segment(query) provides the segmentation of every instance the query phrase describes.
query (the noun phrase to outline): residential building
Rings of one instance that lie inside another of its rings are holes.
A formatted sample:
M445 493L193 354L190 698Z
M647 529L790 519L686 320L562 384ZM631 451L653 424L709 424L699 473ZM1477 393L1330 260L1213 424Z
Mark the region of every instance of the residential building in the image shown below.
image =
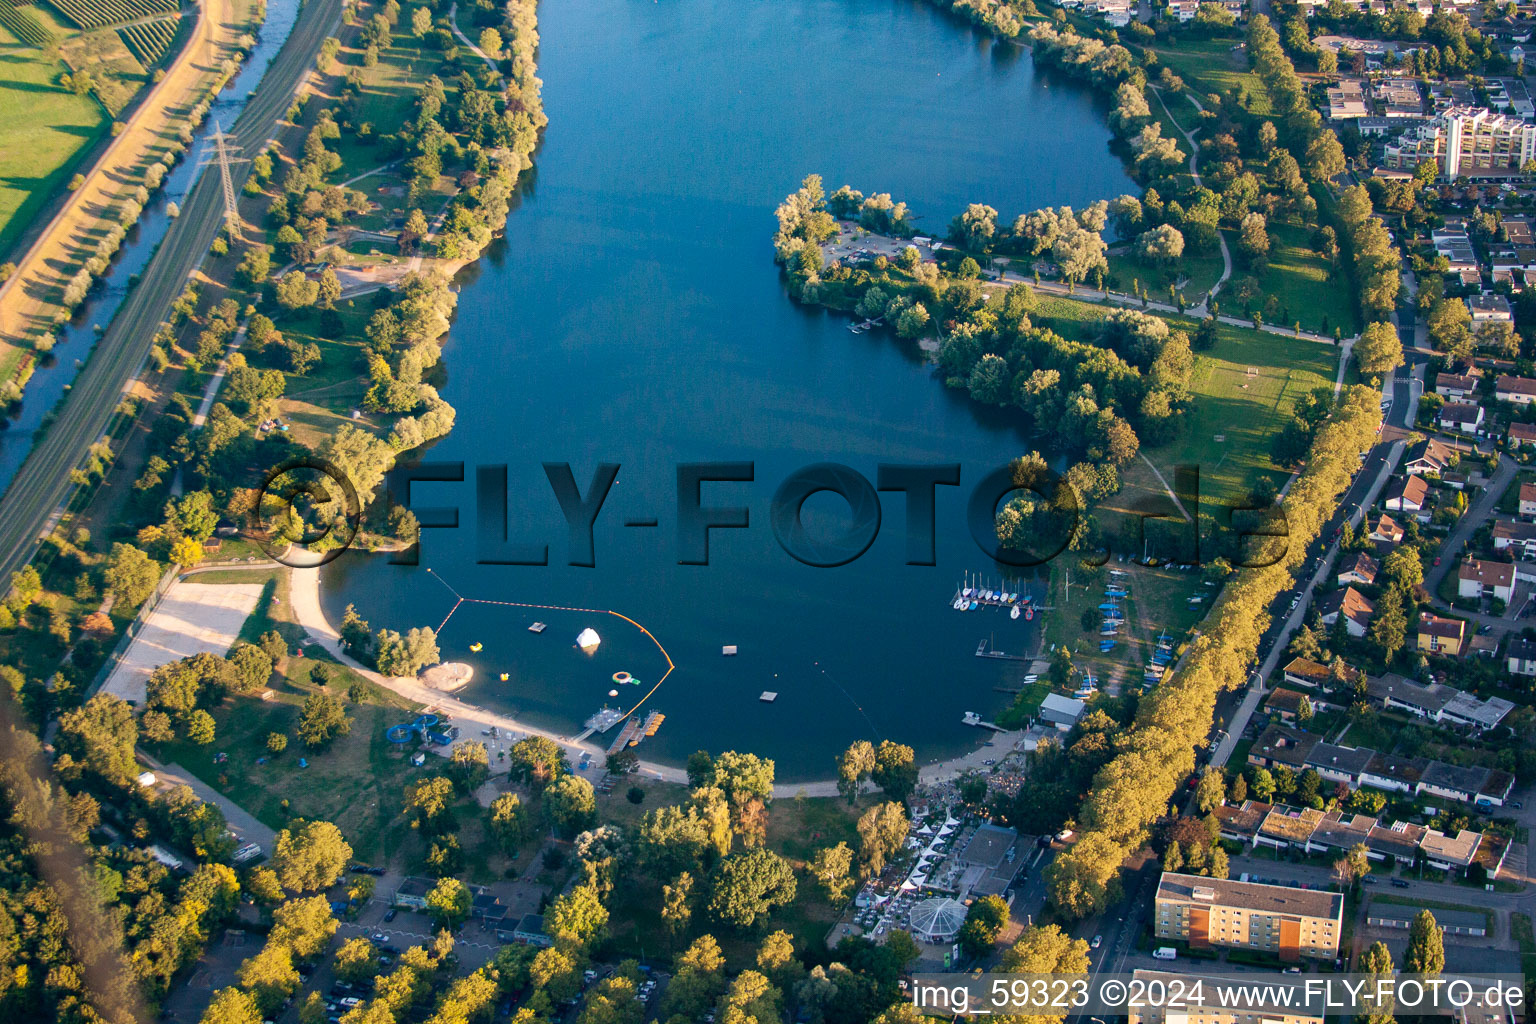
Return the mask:
M1462 562L1458 570L1458 596L1469 598L1479 598L1488 596L1507 602L1512 598L1514 585L1515 567L1513 563L1469 559Z
M1512 309L1507 297L1499 294L1478 294L1466 297L1465 301L1469 309L1474 327L1482 324L1496 322L1513 323Z
M1375 581L1380 565L1378 560L1362 552L1344 560L1337 575L1337 582L1340 586L1354 584L1372 585Z
M1475 394L1478 386L1478 377L1474 374L1461 374L1446 372L1440 372L1435 379L1435 393L1449 399L1462 399Z
M1158 938L1180 939L1197 948L1220 947L1258 950L1275 953L1283 960L1297 961L1302 957L1336 958L1342 929L1343 894L1163 872L1155 898L1154 931Z
M1536 523L1532 523L1515 520L1496 519L1493 524L1492 533L1494 551L1507 552L1528 560L1536 558Z
M1411 170L1423 162L1435 161L1441 174L1450 180L1460 176L1514 175L1529 161L1536 158L1536 126L1519 119L1482 108L1455 106L1443 111L1433 120L1386 145L1384 163L1390 169Z
M1511 447L1516 448L1531 446L1536 447L1536 424L1520 422L1514 422L1509 425L1508 440Z
M1310 711L1313 707L1308 697L1300 691L1279 687L1272 691L1266 699L1263 706L1265 710L1275 715L1283 722L1294 722L1298 719L1301 706L1305 700Z
M1439 616L1429 612L1421 612L1417 632L1417 648L1422 651L1452 657L1459 656L1465 643L1466 625L1464 621Z
M1484 420L1484 411L1479 405L1460 402L1448 402L1442 408L1438 421L1441 429L1470 434L1476 433L1481 430Z
M1536 484L1528 483L1521 483L1518 495L1518 514L1525 517L1536 517Z
M1327 89L1328 117L1333 120L1357 119L1367 116L1370 112L1366 102L1361 80L1357 79L1343 79L1335 86Z
M1215 972L1208 983L1198 984L1203 976L1183 971L1173 973L1138 969L1133 972L1134 983L1151 991L1189 991L1191 996L1176 1006L1171 1002L1139 1001L1128 1010L1127 1024L1314 1024L1325 1024L1325 1009L1316 998L1309 1001L1304 983L1284 976L1268 976L1251 984L1221 976L1218 984ZM1467 1024L1499 1024L1503 1021L1479 1021Z
M1403 541L1405 534L1404 528L1386 514L1381 514L1367 538L1379 544L1396 545Z
M1495 396L1499 401L1522 405L1528 405L1536 401L1536 379L1525 378L1511 375L1499 375L1495 382Z
M1421 512L1429 502L1429 487L1422 477L1418 476L1392 477L1385 493L1383 504L1387 510L1399 512Z
M1267 768L1279 765L1298 772L1304 769L1308 755L1320 740L1318 736L1285 726L1271 724L1263 731L1250 748L1247 755L1248 763Z
M1193 20L1198 12L1199 0L1170 0L1167 7L1167 16L1183 23Z
M1331 626L1338 622L1341 616L1345 619L1346 629L1349 635L1356 637L1364 636L1374 609L1373 602L1351 586L1339 591L1335 591L1324 598L1319 606L1322 623Z
M1333 675L1330 667L1319 662L1303 658L1295 658L1283 668L1283 678L1287 684L1309 688L1330 688L1333 684ZM1347 686L1360 676L1359 670L1346 664L1340 663L1342 680Z
M1411 475L1434 474L1438 476L1457 463L1459 457L1455 450L1441 441L1430 438L1417 444L1406 453L1403 465L1404 471Z
M521 917L512 933L512 941L527 945L542 947L549 947L553 945L553 939L544 931L544 923L542 915L528 914Z
M1507 671L1512 674L1529 677L1536 677L1536 641L1516 637L1510 641L1506 654Z

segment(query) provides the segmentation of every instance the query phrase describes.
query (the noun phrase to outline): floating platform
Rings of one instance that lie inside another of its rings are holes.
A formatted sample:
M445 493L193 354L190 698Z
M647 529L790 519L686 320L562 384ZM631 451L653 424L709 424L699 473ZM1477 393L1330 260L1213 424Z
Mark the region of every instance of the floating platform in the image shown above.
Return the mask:
M528 632L541 633L547 628L547 624L540 622L533 622L528 628Z
M654 736L665 719L665 714L653 710L646 718L644 726L644 736L649 737Z
M764 691L760 694L759 701L766 703L773 703L777 698L779 694L775 691Z
M620 710L604 707L587 719L584 725L591 732L601 733L606 731L623 719L623 714Z
M722 656L734 656L738 654L738 649L737 645L726 645L722 647L721 652Z
M973 712L965 712L962 717L962 724L973 726L999 732L1005 731L1002 727L992 722L981 719L977 713Z

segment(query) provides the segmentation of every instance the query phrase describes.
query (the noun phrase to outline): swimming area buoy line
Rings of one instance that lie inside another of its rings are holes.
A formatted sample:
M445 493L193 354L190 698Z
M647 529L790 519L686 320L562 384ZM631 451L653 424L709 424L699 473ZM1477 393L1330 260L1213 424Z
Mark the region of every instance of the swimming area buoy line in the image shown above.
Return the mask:
M436 629L439 634L462 604L479 604L508 607L552 610L607 615L620 619L637 629L654 644L666 662L667 668L661 677L633 706L623 713L625 718L633 715L661 686L672 673L676 666L666 649L650 631L630 617L612 610L474 598L464 597L432 569L428 567L427 571L455 596L456 602ZM621 671L613 674L612 680L616 685L643 685L628 672ZM502 680L506 680L507 674L501 673Z

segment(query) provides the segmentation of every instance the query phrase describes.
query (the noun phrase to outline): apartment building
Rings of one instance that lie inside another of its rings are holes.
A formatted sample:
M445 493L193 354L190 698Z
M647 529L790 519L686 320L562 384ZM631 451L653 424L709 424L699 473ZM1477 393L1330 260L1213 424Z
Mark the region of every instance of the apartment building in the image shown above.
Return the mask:
M1221 984L1212 983L1196 985L1203 976L1182 971L1174 973L1136 969L1133 978L1149 986L1180 986L1179 991L1193 993L1173 1008L1145 999L1146 1005L1134 1004L1128 1007L1128 1024L1324 1024L1326 1008L1305 989L1305 983L1282 976L1267 976L1250 984L1221 977ZM1294 989L1294 993L1284 994L1283 989Z
M1434 161L1446 177L1516 174L1524 164L1536 158L1536 125L1511 116L1476 107L1454 106L1443 111L1433 120L1405 134L1385 148L1385 164L1389 169L1412 170L1422 163Z
M1259 950L1277 954L1282 960L1298 960L1302 957L1336 958L1342 929L1343 895L1336 893L1163 872L1155 898L1154 925L1157 937L1187 941L1192 947L1222 947Z

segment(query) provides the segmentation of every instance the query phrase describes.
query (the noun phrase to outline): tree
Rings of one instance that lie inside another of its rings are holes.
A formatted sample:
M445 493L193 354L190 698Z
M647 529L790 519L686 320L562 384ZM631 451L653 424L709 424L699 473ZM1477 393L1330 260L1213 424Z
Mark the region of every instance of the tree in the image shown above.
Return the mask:
M376 951L372 943L366 938L360 936L348 940L341 945L335 956L335 973L341 981L351 984L358 984L369 980L375 976L378 968Z
M1378 941L1364 953L1357 967L1358 972L1375 975L1376 984L1368 986L1366 999L1369 1010L1364 1016L1364 1024L1394 1024L1395 1001L1388 995L1379 1001L1376 996L1390 991L1382 982L1389 984L1394 974L1394 968L1390 951L1384 942Z
M1443 933L1430 909L1421 909L1411 922L1409 943L1405 955L1403 969L1405 973L1437 976L1444 970L1445 956L1443 944Z
M297 959L307 960L316 956L327 946L339 926L331 910L328 897L321 894L309 897L291 900L274 910L272 930L269 934L269 942L286 946Z
M1357 843L1334 862L1333 866L1335 878L1347 889L1356 885L1370 873L1371 868L1368 848L1362 843Z
M1138 258L1150 264L1161 266L1171 265L1181 258L1185 249L1185 240L1183 234L1176 228L1171 225L1163 224L1141 233L1135 238L1134 251Z
M961 947L970 957L979 959L989 952L1009 920L1009 911L1006 902L998 895L988 895L976 899L969 908L958 937Z
M380 629L376 641L376 662L380 673L391 676L414 676L427 667L439 663L441 658L434 631L430 627L411 628L404 636L388 629Z
M900 849L906 838L908 822L904 807L894 802L888 802L868 809L856 822L856 830L860 837L860 855L863 871L867 875L879 875L883 870L888 858Z
M1211 767L1202 774L1196 789L1196 804L1202 813L1209 813L1224 802L1226 791L1223 772L1219 769Z
M662 898L661 917L674 938L682 934L686 929L692 914L691 901L693 878L691 874L685 871L662 887Z
M105 585L123 611L141 604L152 593L160 578L162 571L161 565L132 545L119 542L113 544L104 573Z
M509 775L512 779L527 784L536 791L542 789L556 778L569 773L570 769L562 749L550 739L540 736L530 736L513 745L508 753Z
M1384 662L1389 662L1405 644L1408 624L1401 594L1397 589L1387 589L1376 603L1374 612L1367 630L1367 640L1377 648Z
M452 804L454 792L452 782L444 776L431 776L412 783L406 789L404 810L412 822L412 827L434 834L450 831L453 827Z
M711 879L710 912L716 919L739 928L748 928L776 907L792 902L796 893L796 882L793 871L787 861L763 847L755 847L725 857L716 868Z
M545 914L544 921L546 931L563 950L580 951L590 948L606 935L609 915L594 887L590 885L579 885L557 897L550 905Z
M847 893L853 882L850 871L854 854L845 842L840 842L834 846L817 849L808 867L808 873L820 884L828 899L834 905L839 905L847 898Z
M275 297L280 306L286 310L296 310L314 306L320 296L320 285L316 282L310 281L301 270L292 270L280 278L275 288Z
M491 833L504 853L510 856L515 855L528 833L527 814L518 795L511 793L501 793L493 800L489 810Z
M479 39L479 46L482 51L494 60L501 56L503 41L500 33L493 27L487 27L481 33Z
M596 819L595 793L591 784L583 777L572 775L564 775L546 788L543 795L544 811L554 829L566 835L572 835L590 827Z
M1354 346L1353 353L1361 374L1384 377L1402 363L1403 352L1396 328L1389 322L1379 321L1368 324Z
M985 252L989 250L996 232L997 211L991 207L980 204L973 203L968 205L966 210L954 219L950 227L951 237L965 248L974 252Z
M463 794L471 793L486 781L489 775L489 757L484 743L477 741L468 741L457 744L453 749L449 760L448 773L458 791Z
M254 994L231 986L220 990L216 993L200 1019L201 1024L261 1024L262 1014Z
M882 740L875 754L876 763L872 775L873 780L891 800L904 804L916 787L918 779L918 769L913 748L888 740Z
M313 892L328 888L341 878L354 852L338 828L329 821L295 822L294 827L282 829L276 836L271 865L282 885L290 891Z
M424 39L432 29L433 25L431 11L428 7L416 7L412 14L412 28L414 35Z
M450 931L457 929L468 918L472 901L469 891L460 880L450 877L441 878L426 898L427 912L436 927Z
M1063 932L1057 924L1044 926L1030 926L1025 928L1013 946L1004 953L999 966L1003 972L1022 974L1087 974L1090 964L1088 943L1081 939L1075 939ZM1033 1016L1029 1018L1031 1024L1061 1024L1061 1016Z
M216 740L216 724L214 719L206 710L198 709L191 712L186 721L186 730L188 739L201 745L210 745Z
M297 731L300 738L310 748L325 747L336 738L346 735L350 731L351 722L341 701L329 694L315 693L305 697Z
M851 804L855 802L864 782L875 769L875 753L872 744L865 740L859 740L850 745L838 761L838 790Z
M270 679L273 668L273 662L263 649L253 644L238 642L230 653L227 660L233 671L233 692L244 694L253 693L265 686Z

